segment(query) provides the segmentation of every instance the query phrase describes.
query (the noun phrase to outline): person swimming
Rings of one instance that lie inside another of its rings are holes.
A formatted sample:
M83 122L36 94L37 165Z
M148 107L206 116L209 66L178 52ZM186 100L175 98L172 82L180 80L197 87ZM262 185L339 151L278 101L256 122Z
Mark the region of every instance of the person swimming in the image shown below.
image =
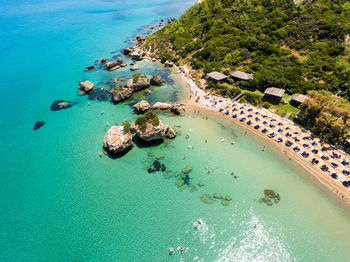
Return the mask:
M181 254L182 252L183 254L184 248L183 246L180 246L177 248Z
M173 255L174 251L174 248L170 247L169 250L169 255Z
M199 226L198 222L194 222L193 225L194 228L197 232L199 230Z

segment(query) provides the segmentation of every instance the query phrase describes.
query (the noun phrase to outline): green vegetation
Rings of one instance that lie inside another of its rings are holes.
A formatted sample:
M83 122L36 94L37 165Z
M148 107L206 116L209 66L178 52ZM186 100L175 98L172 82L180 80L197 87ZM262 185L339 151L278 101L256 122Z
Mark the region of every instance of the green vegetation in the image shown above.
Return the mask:
M160 121L156 113L152 111L148 111L143 115L136 118L135 123L138 127L141 132L145 132L147 128L147 124L150 124L154 126L158 126L160 122Z
M132 78L134 83L138 81L140 77L141 78L147 78L145 74L143 73L137 73L133 75Z
M350 33L350 3L345 0L306 0L297 5L291 0L205 0L201 3L193 6L171 25L167 25L161 30L148 38L145 44L145 48L149 48L160 58L181 64L186 63L200 76L213 70L225 72L236 69L255 74L255 78L251 81L238 83L241 88L252 90L257 89L263 91L268 87L273 86L286 89L288 93L305 93L309 90L328 90L350 99L350 48L344 44L346 36ZM232 92L228 86L220 88L220 93L224 93L224 88L229 96ZM248 95L248 99L256 100L259 98Z
M308 91L308 98L305 103L300 106L300 115L310 129L317 134L320 134L326 141L332 142L343 143L350 135L350 102L342 98L333 96L329 91L321 91Z
M124 130L122 131L126 134L131 132L130 129L131 124L127 121L124 121L122 125Z

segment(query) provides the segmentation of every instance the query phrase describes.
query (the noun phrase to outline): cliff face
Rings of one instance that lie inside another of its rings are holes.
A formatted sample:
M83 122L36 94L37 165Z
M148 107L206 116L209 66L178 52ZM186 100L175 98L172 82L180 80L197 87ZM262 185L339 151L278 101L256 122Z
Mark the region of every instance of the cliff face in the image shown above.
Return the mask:
M328 89L350 98L350 92L347 87L350 83L350 77L349 48L344 45L346 36L350 33L350 3L346 1L329 1L323 0L305 1L281 0L274 1L258 0L254 1L232 0L205 0L193 6L172 24L167 25L162 29L147 39L144 45L145 50L151 50L155 56L165 61L170 61L181 64L185 63L191 66L200 75L213 71L228 72L235 69L242 70L255 75L255 79L249 83L249 88L258 88L263 89L267 87L276 86L286 89L290 93L303 93L311 89Z

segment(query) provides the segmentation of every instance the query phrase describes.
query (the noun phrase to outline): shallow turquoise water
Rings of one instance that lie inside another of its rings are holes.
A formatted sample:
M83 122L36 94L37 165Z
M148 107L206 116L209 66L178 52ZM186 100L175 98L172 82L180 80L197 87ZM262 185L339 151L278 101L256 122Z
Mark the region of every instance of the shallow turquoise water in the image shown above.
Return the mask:
M304 173L291 165L270 148L262 154L263 143L249 134L243 135L241 128L224 121L193 114L180 117L160 115L164 122L176 127L179 134L176 139L160 145L140 148L136 146L126 155L118 159L100 158L103 137L109 124L135 119L128 104L113 105L108 102L92 101L89 107L87 96L77 96L77 84L82 79L89 79L101 86L114 77L129 76L130 72L83 72L83 68L101 57L110 58L128 44L124 42L141 31L143 26L165 17L177 16L194 1L170 2L162 0L150 1L14 1L10 3L0 0L0 53L2 58L0 84L2 95L1 111L0 152L0 261L9 261L348 261L347 253L350 228L349 213L335 200L308 179ZM151 75L158 72L169 80L163 87L155 89L147 99L152 102L181 99L185 91L174 75L157 64L140 63L141 71ZM174 173L189 165L193 166L190 183L194 185L201 181L205 186L194 191L187 187L179 189L175 186L176 178L165 179L162 173L147 174L147 168L157 155L166 156L161 161ZM200 197L203 193L213 194L217 192L231 195L233 199L229 206L223 207L219 201L211 205L202 204ZM269 207L258 202L266 188L272 188L281 195L281 201L276 205ZM54 112L49 111L51 101L65 99L79 103L70 109ZM184 254L168 255L168 247L185 246ZM200 216L205 224L198 233L193 228L193 224ZM47 121L46 125L37 131L31 129L37 120ZM237 180L229 174L233 171L240 176ZM207 174L205 166L216 171ZM235 140L236 144L232 146L230 140Z

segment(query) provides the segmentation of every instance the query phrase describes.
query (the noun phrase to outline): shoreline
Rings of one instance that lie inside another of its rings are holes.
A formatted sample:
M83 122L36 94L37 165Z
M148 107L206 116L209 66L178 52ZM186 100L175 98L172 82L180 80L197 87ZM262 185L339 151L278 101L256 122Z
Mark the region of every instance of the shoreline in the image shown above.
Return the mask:
M197 110L201 113L207 114L224 119L232 123L241 127L255 136L267 143L282 154L292 162L291 164L295 165L312 176L312 178L321 186L338 199L347 204L350 204L350 192L349 188L344 187L341 182L342 178L334 179L328 174L320 170L321 164L313 165L309 162L312 157L310 152L310 157L304 158L300 154L293 151L292 146L288 147L283 143L279 143L261 132L261 129L254 129L254 124L248 125L244 122L239 121L240 117L232 118L230 114L226 115L215 108L211 108L204 104L195 101L192 96L195 94L200 99L196 101L202 101L203 97L209 96L203 89L199 88L195 81L192 78L186 71L181 69L175 65L172 70L179 78L190 92L190 96L183 99L183 102L186 106L187 110ZM284 119L274 113L270 112L268 113L280 121L286 122L290 125L294 125L298 129L303 129L289 120ZM345 159L344 153L337 150L330 150L339 154L342 154ZM253 111L260 109L249 104L249 108L254 108ZM244 105L237 102L233 102L239 107ZM305 131L304 134L312 135L310 131ZM349 156L346 155L347 161L349 160Z

